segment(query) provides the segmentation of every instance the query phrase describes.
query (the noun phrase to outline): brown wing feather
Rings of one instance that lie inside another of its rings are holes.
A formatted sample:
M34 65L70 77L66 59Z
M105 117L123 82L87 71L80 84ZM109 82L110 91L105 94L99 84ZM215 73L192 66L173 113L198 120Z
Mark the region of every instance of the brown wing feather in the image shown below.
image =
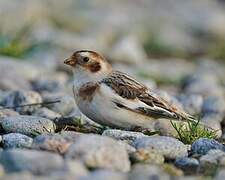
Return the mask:
M138 82L124 73L118 71L114 71L106 78L101 81L101 83L103 83L110 87L119 95L124 98L129 99L138 99L149 106L149 108L142 107L132 110L146 115L151 116L158 118L162 118L164 117L177 119L181 120L190 118L192 116L190 116L181 110L177 108L173 105L149 90L146 86Z

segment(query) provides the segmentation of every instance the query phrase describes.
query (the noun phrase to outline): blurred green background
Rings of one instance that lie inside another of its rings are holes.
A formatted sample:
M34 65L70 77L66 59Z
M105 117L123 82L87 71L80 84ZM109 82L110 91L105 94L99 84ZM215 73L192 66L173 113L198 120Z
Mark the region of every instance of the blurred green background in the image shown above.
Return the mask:
M58 59L75 50L82 49L90 49L99 51L108 56L109 59L123 61L126 63L134 62L138 62L140 58L155 58L176 57L189 59L193 60L202 56L221 60L225 60L225 1L221 0L127 0L120 1L112 0L53 0L0 0L0 54L18 58L42 58L43 54L55 56Z

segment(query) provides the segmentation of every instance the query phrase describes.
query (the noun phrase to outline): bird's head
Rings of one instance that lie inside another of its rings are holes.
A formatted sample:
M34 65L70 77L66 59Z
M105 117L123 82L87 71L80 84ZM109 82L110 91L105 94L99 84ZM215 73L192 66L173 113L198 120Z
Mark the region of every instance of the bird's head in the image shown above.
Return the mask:
M82 51L77 51L72 54L69 58L64 61L64 63L70 66L71 66L75 76L75 79L82 81L93 81L100 80L106 76L111 72L111 66L105 59L105 58L96 52L87 50L80 50Z

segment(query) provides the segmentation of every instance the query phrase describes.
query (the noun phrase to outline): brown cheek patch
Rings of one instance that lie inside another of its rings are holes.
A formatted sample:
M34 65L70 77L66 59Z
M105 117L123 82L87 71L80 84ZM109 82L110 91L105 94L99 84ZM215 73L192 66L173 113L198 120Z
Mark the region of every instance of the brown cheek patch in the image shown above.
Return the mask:
M97 63L90 64L88 67L90 71L94 73L94 72L98 72L101 68L101 67L100 63L96 62Z
M82 86L79 90L79 96L84 100L91 101L99 88L99 84L95 83L86 83L86 84Z

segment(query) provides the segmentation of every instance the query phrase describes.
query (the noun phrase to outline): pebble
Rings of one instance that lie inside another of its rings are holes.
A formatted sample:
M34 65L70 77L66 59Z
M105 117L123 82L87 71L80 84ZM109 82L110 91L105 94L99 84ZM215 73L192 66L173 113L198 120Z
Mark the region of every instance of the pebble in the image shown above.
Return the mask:
M186 173L184 174L193 174L197 173L199 166L199 162L198 160L194 158L184 157L185 158L180 158L176 159L175 164L175 166L181 169Z
M11 107L23 105L37 103L42 103L42 97L37 92L31 91L11 91L3 100L2 105L4 106ZM14 108L15 110L21 114L30 114L36 110L36 109L40 107L40 105L36 105L34 106L30 106L18 107Z
M191 146L191 152L192 154L203 155L207 154L207 152L213 149L218 149L224 151L225 151L225 146L217 141L213 139L203 138L201 138L193 142L193 144Z
M165 159L163 155L154 150L150 151L144 149L140 149L130 154L130 158L133 163L138 163L155 164L163 164Z
M41 134L54 132L55 131L55 127L54 123L50 120L45 118L41 118L41 117L21 115L22 116L17 116L7 117L3 118L2 122L2 126L4 130L8 133L19 133L30 136L35 136Z
M64 162L61 156L53 153L41 151L22 149L12 149L4 151L3 150L1 157L0 156L0 161L3 165L7 172L30 171L32 174L39 175L43 175L50 174L51 172L59 170L63 168Z
M225 156L225 152L224 152L220 150L215 150L215 149L213 150L209 150L207 154L202 156L201 158L200 156L200 172L206 175L214 175L216 171L219 164L220 159L224 158Z
M188 152L187 153L188 147L178 140L174 138L165 136L152 136L150 137L145 137L138 139L134 142L134 146L138 149L144 149L150 151L154 150L163 155L167 159L174 159L187 156Z
M205 114L212 113L219 114L223 116L224 116L225 112L225 100L223 96L222 97L220 96L211 96L207 98L206 98L203 103L202 109L202 113Z
M69 95L61 93L42 93L43 101L47 102L50 101L61 100L59 101L61 102L47 105L45 106L47 107L53 111L58 113L64 116L69 115L76 107L75 101L73 97Z
M85 167L83 163L77 160L73 160L69 159L71 160L67 160L65 161L64 170L66 174L68 174L72 175L74 177L80 177L87 176L89 172L88 171L86 167Z
M18 133L9 133L11 134L7 134L3 135L2 141L4 149L5 148L31 148L33 140L33 139L25 135Z
M58 134L43 134L45 135L40 135L34 138L33 144L32 147L36 149L46 150L48 151L52 151L58 153L63 154L67 151L69 147L72 143L67 140Z
M111 170L101 169L100 170L96 170L92 172L87 176L85 177L81 177L80 180L128 180L127 175L127 174L120 172Z
M119 143L113 139L108 137L97 135L93 135L89 134L91 135L83 135L79 136L75 142L70 147L68 151L65 155L66 158L73 158L80 159L87 167L92 168L103 168L117 170L124 172L126 172L130 170L130 162L128 156L127 150L123 144Z
M168 174L159 167L155 165L138 164L137 164L135 165L134 165L130 174L129 175L129 180L142 180L153 179L166 180L170 180L170 178L169 174Z
M4 109L0 110L0 121L1 123L1 119L5 117L14 116L18 116L19 114L19 113L13 110L9 109Z
M136 132L128 131L113 129L108 129L104 131L102 135L105 136L111 137L117 140L120 140L125 141L130 144L131 144L137 139L143 137L147 137L147 136L140 132Z
M45 107L37 109L32 115L35 116L37 116L45 118L52 120L56 120L54 119L58 118L62 116L60 114L49 109Z
M186 112L192 115L199 114L201 113L203 101L203 97L201 95L193 94L188 95L184 94L186 95L182 94L184 95L179 96L178 99L181 103L182 104L185 111Z

